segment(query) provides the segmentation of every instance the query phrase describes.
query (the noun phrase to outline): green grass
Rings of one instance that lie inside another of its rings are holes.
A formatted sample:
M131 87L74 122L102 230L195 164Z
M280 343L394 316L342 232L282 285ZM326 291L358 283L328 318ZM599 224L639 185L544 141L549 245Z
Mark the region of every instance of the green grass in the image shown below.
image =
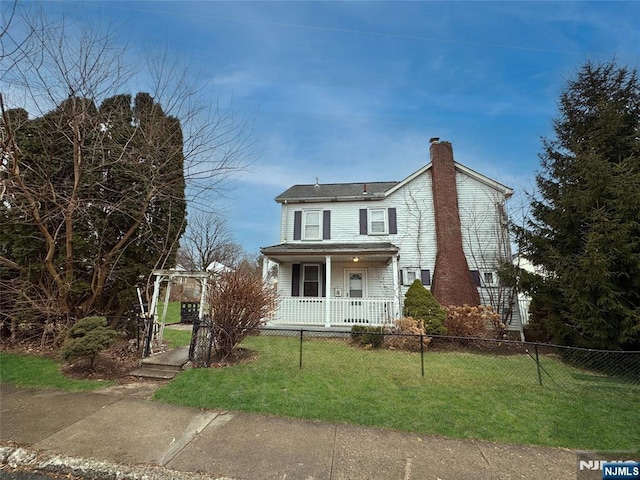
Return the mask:
M113 384L113 382L81 380L67 378L60 373L60 364L53 360L34 356L13 354L0 352L0 382L21 387L44 388L52 388L70 391L83 391L96 389Z
M535 362L526 355L496 356L454 352L425 354L425 377L421 376L419 354L385 350L373 351L357 349L339 341L309 340L304 342L303 369L298 368L299 343L295 339L264 336L246 338L242 345L258 352L257 360L227 368L188 370L155 393L155 400L201 408L216 408L317 420L385 427L424 434L559 447L611 450L633 448L640 444L640 430L634 427L640 423L640 386L617 382L573 369L550 357L544 357L544 386L539 386Z
M176 348L189 345L191 340L192 330L179 330L171 328L165 328L163 334L163 342L167 344L171 348Z
M181 320L180 315L180 301L175 301L173 302L169 302L167 306L167 311L166 324L180 323ZM162 319L164 308L164 301L160 300L158 304L158 318Z

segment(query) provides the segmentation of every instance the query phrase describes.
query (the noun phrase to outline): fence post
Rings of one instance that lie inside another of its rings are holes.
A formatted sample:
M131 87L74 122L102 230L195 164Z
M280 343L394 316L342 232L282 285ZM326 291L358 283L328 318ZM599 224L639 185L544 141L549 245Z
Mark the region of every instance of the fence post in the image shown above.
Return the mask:
M299 369L302 369L302 361L303 341L303 329L301 329L300 332L300 338L299 357Z
M542 387L543 384L542 382L541 371L538 349L538 344L536 343L534 344L536 360L539 383Z
M425 375L424 366L424 348L423 335L421 332L420 337L420 344L421 364L421 369L422 377L426 376Z

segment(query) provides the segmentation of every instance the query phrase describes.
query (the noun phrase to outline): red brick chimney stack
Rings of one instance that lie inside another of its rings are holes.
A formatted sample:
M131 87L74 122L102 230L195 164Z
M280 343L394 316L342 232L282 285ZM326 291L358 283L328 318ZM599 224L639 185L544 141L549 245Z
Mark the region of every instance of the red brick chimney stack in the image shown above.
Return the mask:
M468 266L463 247L456 182L456 175L454 163L452 146L450 142L440 142L438 138L432 138L430 147L433 200L434 204L437 247L436 262L432 281L431 292L441 305L480 305L479 295Z

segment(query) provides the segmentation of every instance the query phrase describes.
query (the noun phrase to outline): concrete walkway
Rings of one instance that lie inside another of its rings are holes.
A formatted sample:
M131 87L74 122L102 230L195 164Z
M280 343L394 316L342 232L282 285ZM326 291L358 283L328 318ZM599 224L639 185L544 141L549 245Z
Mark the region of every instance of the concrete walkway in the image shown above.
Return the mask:
M171 349L161 353L152 355L142 359L141 366L130 373L131 376L151 379L168 380L173 378L182 370L187 367L189 360L189 346Z
M79 475L88 479L200 479L209 478L260 479L439 479L443 480L526 479L562 480L576 478L576 452L568 450L503 444L480 441L462 441L359 426L315 422L213 410L201 410L158 403L148 400L157 384L145 382L107 388L89 393L72 393L53 390L32 390L0 385L0 462L8 476L8 466Z

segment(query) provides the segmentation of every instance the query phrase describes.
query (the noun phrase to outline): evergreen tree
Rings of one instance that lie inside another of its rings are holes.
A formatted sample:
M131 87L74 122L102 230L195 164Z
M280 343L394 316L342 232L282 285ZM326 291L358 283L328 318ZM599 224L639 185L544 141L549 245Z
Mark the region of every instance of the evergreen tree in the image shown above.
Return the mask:
M530 285L530 290L545 307L551 320L548 326L556 342L570 345L610 349L640 349L640 83L636 71L609 62L604 64L586 63L569 82L560 97L558 117L553 121L554 139L543 139L543 150L540 156L542 169L536 179L540 195L531 205L532 217L526 227L518 232L523 254L535 264L544 268L545 274Z
M403 315L414 319L423 323L425 332L434 335L442 335L446 334L446 329L444 325L446 318L446 313L442 308L431 292L424 287L420 280L416 279L406 292L403 309Z
M63 318L69 323L88 314L114 315L123 310L135 299L135 285L140 277L148 277L152 269L172 266L177 252L179 239L184 230L186 210L182 129L178 120L166 115L149 94L138 94L133 104L130 95L119 95L106 99L99 108L86 99L70 97L44 116L29 120L24 110L10 111L12 134L17 147L11 155L11 188L0 208L3 227L0 236L0 255L18 266L0 266L2 286L5 291L12 290L11 301L2 306L8 317L15 318L18 313L42 323Z

